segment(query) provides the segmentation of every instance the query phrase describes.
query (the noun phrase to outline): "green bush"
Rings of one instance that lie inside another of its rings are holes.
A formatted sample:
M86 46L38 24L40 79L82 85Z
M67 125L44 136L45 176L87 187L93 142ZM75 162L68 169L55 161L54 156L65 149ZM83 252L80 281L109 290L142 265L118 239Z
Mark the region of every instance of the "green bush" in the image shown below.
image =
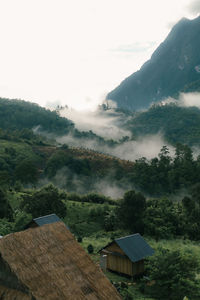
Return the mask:
M92 244L89 244L87 248L88 253L91 254L94 252L94 249Z

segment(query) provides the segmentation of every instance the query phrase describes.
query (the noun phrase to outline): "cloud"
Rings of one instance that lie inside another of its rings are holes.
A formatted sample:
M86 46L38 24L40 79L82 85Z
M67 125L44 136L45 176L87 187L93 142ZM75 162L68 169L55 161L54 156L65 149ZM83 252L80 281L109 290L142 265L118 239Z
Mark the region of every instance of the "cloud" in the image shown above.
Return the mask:
M148 42L148 41L146 42L137 42L130 44L121 45L113 49L111 49L111 51L116 52L126 52L131 53L138 52L140 53L145 51L145 52L149 50L150 49L155 46L156 42L151 42L153 41Z
M173 103L179 106L188 107L196 107L200 109L200 92L193 92L189 93L180 93L178 99L175 99L171 97L165 99L157 103L155 104L157 105L165 105ZM152 103L153 106L155 103Z
M150 159L157 156L161 149L163 145L167 145L173 154L173 147L168 144L163 138L161 134L156 135L146 136L142 138L135 141L130 140L112 147L105 144L101 144L96 140L86 139L82 139L76 138L71 135L56 138L57 142L63 144L67 144L72 147L80 147L90 149L110 155L121 159L133 161L142 157L147 157L145 158Z
M200 109L200 93L196 92L194 93L181 93L179 97L180 103L182 105L186 107L189 107L194 106Z
M189 4L188 7L189 12L193 13L194 14L199 14L200 12L200 1L198 0L193 0L195 1L191 1L193 2Z
M102 194L106 196L110 197L114 199L118 199L122 197L127 190L131 190L133 187L129 184L126 183L120 184L120 182L113 182L113 179L109 178L106 178L102 180L99 180L95 183L94 188L97 193Z
M113 149L111 153L117 157L128 160L133 161L142 157L146 157L148 159L154 158L154 157L158 156L159 152L163 145L167 145L170 150L171 153L173 153L173 147L166 143L163 138L161 134L157 134L157 135L146 136L139 139L135 141L128 141L122 144L117 146Z
M75 123L76 128L81 131L88 131L92 130L94 133L107 139L111 139L118 140L124 136L131 136L131 132L120 127L122 120L122 114L118 113L111 109L106 111L99 110L93 111L78 111L74 109L65 108L60 111L60 115L67 118L71 120ZM109 106L115 103L109 102Z

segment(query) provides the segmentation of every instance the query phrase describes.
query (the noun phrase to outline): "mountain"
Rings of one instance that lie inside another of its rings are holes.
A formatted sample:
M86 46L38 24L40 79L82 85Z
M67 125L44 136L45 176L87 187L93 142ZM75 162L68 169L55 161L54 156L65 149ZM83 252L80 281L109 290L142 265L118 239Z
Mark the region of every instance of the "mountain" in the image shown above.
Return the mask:
M123 81L120 85L108 94L106 98L117 102L118 106L119 107L127 109L136 110L149 107L152 102L157 102L167 97L175 95L181 91L187 92L188 91L200 90L200 19L200 15L198 18L191 20L184 18L179 21L173 28L163 43L155 50L150 59L142 66L140 70L134 73Z

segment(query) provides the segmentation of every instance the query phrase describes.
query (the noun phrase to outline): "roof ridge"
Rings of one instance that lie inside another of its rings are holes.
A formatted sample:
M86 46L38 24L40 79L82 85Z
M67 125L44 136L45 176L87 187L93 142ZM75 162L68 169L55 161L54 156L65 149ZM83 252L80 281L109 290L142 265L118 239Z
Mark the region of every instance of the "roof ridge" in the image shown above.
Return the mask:
M141 233L137 233L129 235L119 238L115 239L115 241L120 240L131 237L136 236L138 235L142 237L140 234Z
M53 214L49 214L47 215L38 217L33 219L34 220L42 218L47 217L54 215L56 215L58 217L55 213L51 213Z

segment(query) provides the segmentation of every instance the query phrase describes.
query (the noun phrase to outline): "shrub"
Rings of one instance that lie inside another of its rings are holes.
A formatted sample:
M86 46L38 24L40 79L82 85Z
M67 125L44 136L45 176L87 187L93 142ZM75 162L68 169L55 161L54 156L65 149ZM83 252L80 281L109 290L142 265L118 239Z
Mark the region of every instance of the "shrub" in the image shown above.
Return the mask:
M82 241L82 237L79 236L77 239L77 240L80 244Z
M94 252L94 249L92 244L89 244L87 248L88 253L91 254Z

